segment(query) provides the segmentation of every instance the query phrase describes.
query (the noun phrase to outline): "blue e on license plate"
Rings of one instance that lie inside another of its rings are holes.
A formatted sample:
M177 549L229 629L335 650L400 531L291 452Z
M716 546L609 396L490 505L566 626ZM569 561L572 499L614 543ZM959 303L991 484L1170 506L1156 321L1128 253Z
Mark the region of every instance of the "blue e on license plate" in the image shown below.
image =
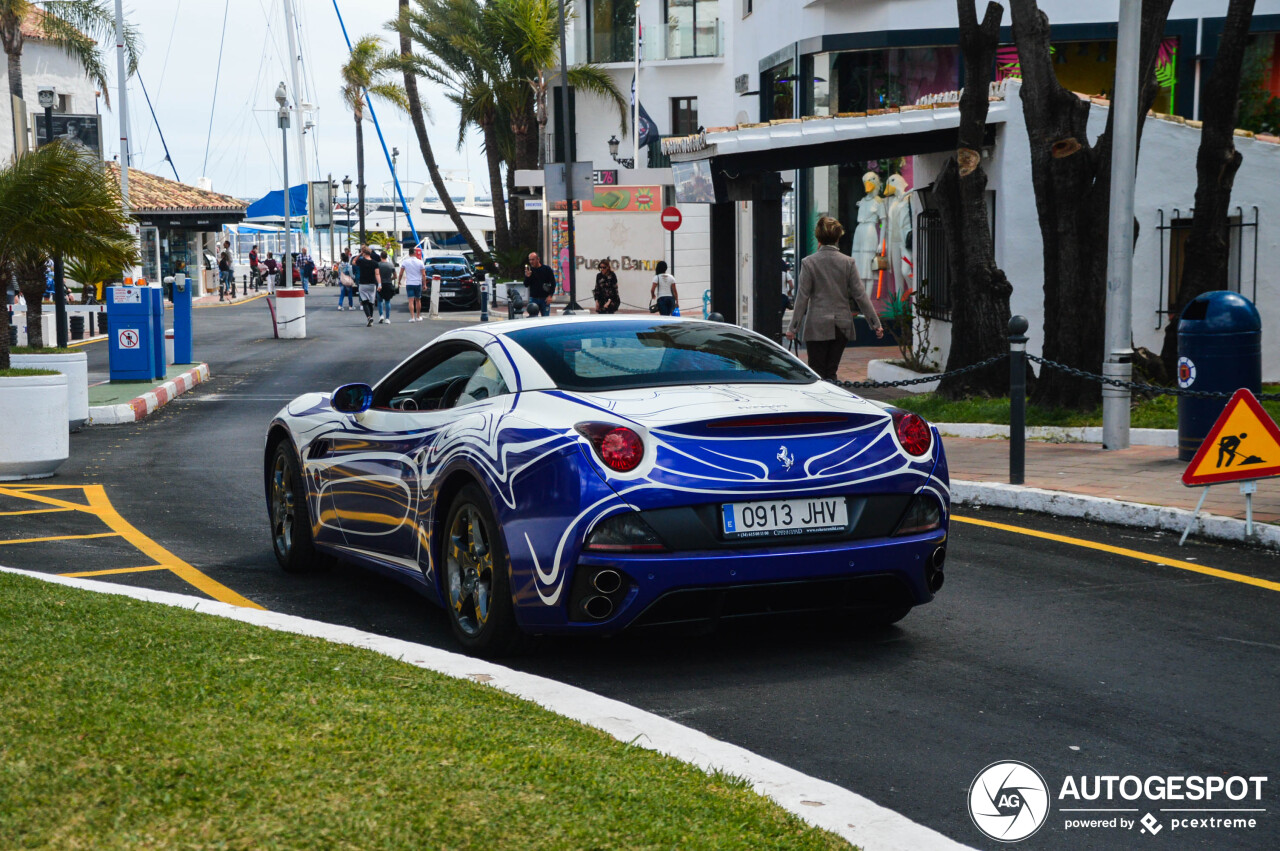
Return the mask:
M845 497L823 497L724 504L722 508L723 531L726 538L777 537L809 533L820 533L844 530L848 524L847 503Z

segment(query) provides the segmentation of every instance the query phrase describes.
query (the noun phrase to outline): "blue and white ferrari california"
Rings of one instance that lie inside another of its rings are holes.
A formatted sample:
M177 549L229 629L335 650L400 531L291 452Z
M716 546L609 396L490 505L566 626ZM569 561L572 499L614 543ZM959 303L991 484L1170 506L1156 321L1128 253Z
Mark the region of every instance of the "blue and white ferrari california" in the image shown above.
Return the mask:
M592 316L513 321L446 332L402 362L374 386L353 384L296 398L271 421L265 446L265 487L275 555L286 571L311 571L335 556L402 579L445 608L457 639L472 653L501 653L523 634L609 633L650 625L697 624L766 613L812 612L864 623L893 623L942 587L949 507L948 471L938 432L913 414L869 402L819 377L779 345L759 335L722 323L658 317Z

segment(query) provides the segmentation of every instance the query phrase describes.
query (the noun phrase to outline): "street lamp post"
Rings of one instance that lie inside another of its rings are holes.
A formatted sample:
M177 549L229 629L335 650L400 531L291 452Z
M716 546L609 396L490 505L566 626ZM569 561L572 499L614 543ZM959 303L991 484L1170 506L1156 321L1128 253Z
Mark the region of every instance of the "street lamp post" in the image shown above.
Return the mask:
M349 176L344 176L342 185L346 198L345 211L347 253L350 254L351 246L351 221L350 198L352 182Z
M288 144L287 131L290 125L289 111L287 103L287 92L284 82L280 82L274 96L278 104L278 125L282 134L283 164L284 196L284 255L282 259L283 277L283 285L287 287L292 286L291 241L291 223L290 194L288 172Z
M60 253L55 253L53 258L54 264L54 294L56 337L57 348L66 348L68 341L66 302L62 257ZM56 100L56 90L50 86L39 90L38 95L39 105L45 109L45 144L51 143L54 139L53 111Z
M620 143L615 134L611 136L607 144L612 158L616 163L625 168L630 169L635 167L635 159L618 158L618 154Z
M401 246L401 237L398 228L398 220L399 198L393 198L393 231L395 247L397 254ZM397 163L399 152L397 147L393 147L391 155L393 176L393 188L398 186Z

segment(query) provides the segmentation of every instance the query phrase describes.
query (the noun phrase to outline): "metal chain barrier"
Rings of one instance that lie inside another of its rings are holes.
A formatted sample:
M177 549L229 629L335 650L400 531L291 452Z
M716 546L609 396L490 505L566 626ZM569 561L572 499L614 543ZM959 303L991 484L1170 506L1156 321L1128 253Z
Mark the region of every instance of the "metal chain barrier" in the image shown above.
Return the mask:
M877 381L871 380L858 382L833 379L826 379L831 383L848 389L901 387L939 381L945 378L962 375L1005 361L1009 357L1008 353L1003 353L965 367L949 372L935 374L920 378L894 381Z
M1095 374L1027 353L1026 358L1043 366L1058 370L1073 376L1131 390L1147 394L1206 399L1230 399L1235 393L1200 391L1147 384L1138 382L1127 382ZM1257 394L1256 398L1263 401L1280 401L1280 393Z

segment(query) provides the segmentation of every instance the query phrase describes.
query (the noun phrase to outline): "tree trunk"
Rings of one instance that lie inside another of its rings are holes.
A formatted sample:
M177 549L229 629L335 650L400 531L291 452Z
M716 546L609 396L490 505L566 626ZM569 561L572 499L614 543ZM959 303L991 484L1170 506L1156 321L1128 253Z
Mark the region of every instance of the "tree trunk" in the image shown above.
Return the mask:
M537 170L541 168L539 160L539 144L535 129L536 125L534 112L532 91L521 110L512 115L512 129L515 137L516 169ZM518 208L513 202L513 211L511 220L514 244L523 250L530 251L536 249L540 243L539 228L537 214ZM514 189L514 176L510 181Z
M957 155L947 163L936 185L944 229L948 236L948 263L953 285L953 334L946 369L947 373L1006 352L1012 286L996 264L985 193L988 178L980 162L989 103L988 92L1000 34L1003 7L991 1L979 26L973 0L957 0L966 85L960 100L960 123ZM1002 396L1008 393L1008 370L1003 362L963 375L942 379L937 392L948 399L970 396Z
M357 187L360 242L362 246L367 244L367 237L365 221L365 197L366 191L364 175L364 150L362 117L362 109L356 109L355 114L357 167Z
M406 63L403 75L410 116L422 154L438 197L456 227L471 249L476 259L488 263L492 262L488 252L482 247L458 211L445 185L428 136L416 76ZM401 57L411 56L411 46L408 27L400 27L399 44ZM408 0L398 0L399 13L402 20L408 16Z
M20 99L23 97L23 78L21 60L23 45L23 38L21 34L21 20L12 9L0 13L0 41L6 54L10 94ZM12 124L16 132L19 127L19 116L11 101Z
M44 263L20 263L16 270L20 289L26 302L26 319L28 346L39 349L45 345L41 321L43 301L46 289Z
M1086 134L1090 103L1063 88L1056 78L1051 55L1049 21L1034 0L1011 0L1012 25L1023 78L1021 96L1030 145L1031 173L1043 246L1044 276L1044 357L1093 374L1100 373L1103 358L1111 157L1111 129L1115 110L1109 110L1106 130L1092 146ZM1145 117L1158 91L1153 68L1172 0L1143 0L1142 10L1138 124L1139 139ZM1100 384L1053 369L1043 369L1033 399L1042 406L1092 409L1100 400Z
M494 236L496 252L500 255L510 250L511 242L506 210L506 195L502 181L501 164L501 154L499 150L496 129L494 125L495 117L491 109L486 115L482 128L489 174L490 192L495 224Z
M5 280L0 285L0 297L5 301L0 306L0 371L11 369L10 352L10 339L11 315L7 299L12 272L7 265L0 266L0 274L5 275Z
M1214 66L1205 86L1202 111L1203 127L1196 163L1197 181L1193 219L1186 245L1186 259L1162 345L1161 358L1169 375L1176 375L1177 349L1177 330L1181 313L1190 300L1205 292L1227 289L1230 248L1228 232L1229 210L1234 178L1243 159L1232 143L1238 116L1242 67L1255 0L1230 0Z

